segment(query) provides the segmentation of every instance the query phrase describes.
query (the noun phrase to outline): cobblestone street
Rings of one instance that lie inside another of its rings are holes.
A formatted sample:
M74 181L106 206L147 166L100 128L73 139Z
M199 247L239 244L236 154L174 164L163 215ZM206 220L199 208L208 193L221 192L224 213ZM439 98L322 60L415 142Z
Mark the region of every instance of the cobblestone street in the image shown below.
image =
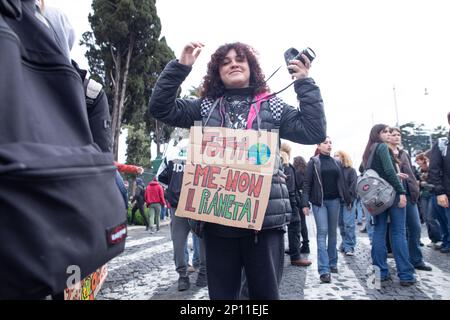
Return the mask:
M282 300L434 300L450 300L450 254L444 254L426 246L429 242L426 233L422 233L422 242L426 243L422 250L426 262L434 269L430 272L422 271L416 271L417 285L410 287L401 287L396 276L394 259L388 259L392 280L382 284L370 282L373 277L368 275L371 269L370 244L366 233L357 232L357 244L355 256L346 256L339 252L338 274L332 274L332 282L328 284L321 284L317 270L315 226L312 216L308 216L307 221L309 229L311 253L308 258L314 263L308 267L301 267L291 266L289 256L285 255L285 267L280 290ZM137 226L130 227L125 252L108 263L108 277L97 298L99 300L209 300L207 288L199 288L195 286L196 274L190 274L191 286L189 290L182 292L177 291L177 283L178 275L175 270L168 222L164 222L159 233L151 234L145 231L145 227Z

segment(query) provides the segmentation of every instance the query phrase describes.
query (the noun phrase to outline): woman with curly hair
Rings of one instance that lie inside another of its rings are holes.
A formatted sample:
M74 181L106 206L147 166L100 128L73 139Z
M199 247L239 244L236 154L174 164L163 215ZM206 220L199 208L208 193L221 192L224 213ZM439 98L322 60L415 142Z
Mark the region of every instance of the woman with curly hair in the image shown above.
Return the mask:
M149 109L153 117L171 126L189 128L197 121L202 121L203 126L253 130L266 130L279 129L279 137L301 144L314 144L324 140L326 133L326 123L320 91L313 79L308 77L311 63L304 54L305 64L298 60L291 60L289 67L294 78L294 88L300 103L300 109L288 105L274 95L269 93L263 74L253 49L249 46L239 42L224 44L213 53L200 89L200 99L177 99L178 89L190 72L204 46L201 42L191 42L184 47L179 60L174 60L168 63L157 82L150 100ZM205 223L202 236L205 243L209 295L211 299L238 299L241 285L241 276L243 271L247 280L250 299L280 299L278 290L284 264L284 233L291 214L289 196L280 160L277 154L269 199L261 231L256 232L250 229L236 228L213 223Z

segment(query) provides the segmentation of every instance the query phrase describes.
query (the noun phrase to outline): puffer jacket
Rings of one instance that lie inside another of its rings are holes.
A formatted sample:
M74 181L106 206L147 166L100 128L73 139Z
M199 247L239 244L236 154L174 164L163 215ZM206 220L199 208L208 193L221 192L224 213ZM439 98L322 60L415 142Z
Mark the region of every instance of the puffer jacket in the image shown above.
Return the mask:
M303 188L302 207L309 207L309 201L314 205L319 206L323 206L323 192L321 172L321 165L319 155L318 155L311 158L307 166ZM339 194L342 202L344 202L349 206L352 202L348 188L345 182L342 168L341 164L337 160L333 159L339 171L339 177L337 183Z
M252 129L257 130L258 128L266 130L279 129L279 137L301 144L315 144L324 140L326 136L326 122L320 90L311 78L297 80L294 84L298 99L301 103L301 110L289 106L276 97L261 103L259 114L259 120L252 123ZM177 99L177 93L181 84L191 71L191 67L181 64L176 60L169 62L160 76L154 88L149 105L149 111L153 117L171 126L189 128L197 121L201 121L206 126L216 127L227 126L223 111L218 108L212 108L205 111L204 107L208 99ZM273 176L268 205L263 223L262 229L281 228L289 222L291 211L289 200L289 194L287 189L280 159L278 154ZM207 229L224 237L241 237L255 231L207 223ZM275 123L274 114L278 114L280 123Z

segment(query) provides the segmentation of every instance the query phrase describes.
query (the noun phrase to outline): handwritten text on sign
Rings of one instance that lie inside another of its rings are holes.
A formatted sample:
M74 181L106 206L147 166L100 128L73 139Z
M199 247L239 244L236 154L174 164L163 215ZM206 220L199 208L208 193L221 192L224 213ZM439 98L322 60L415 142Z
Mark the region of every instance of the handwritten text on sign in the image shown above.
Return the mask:
M276 133L263 131L259 133L251 130L238 130L222 128L205 128L203 134L200 128L195 127L191 129L190 142L180 198L176 215L230 226L260 230L268 202L275 158L275 153L278 137Z

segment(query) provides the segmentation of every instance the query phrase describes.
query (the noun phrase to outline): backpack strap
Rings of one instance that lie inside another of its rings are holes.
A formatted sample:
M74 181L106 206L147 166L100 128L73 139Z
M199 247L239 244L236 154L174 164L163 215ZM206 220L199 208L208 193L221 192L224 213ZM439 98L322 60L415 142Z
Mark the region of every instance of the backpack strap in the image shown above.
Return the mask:
M88 107L92 106L99 95L102 89L102 85L94 80L92 79L85 79L84 82L85 94L86 98L86 102L88 105Z
M367 163L366 168L363 168L366 170L371 168L373 160L376 150L379 145L379 143L374 143L371 147Z

